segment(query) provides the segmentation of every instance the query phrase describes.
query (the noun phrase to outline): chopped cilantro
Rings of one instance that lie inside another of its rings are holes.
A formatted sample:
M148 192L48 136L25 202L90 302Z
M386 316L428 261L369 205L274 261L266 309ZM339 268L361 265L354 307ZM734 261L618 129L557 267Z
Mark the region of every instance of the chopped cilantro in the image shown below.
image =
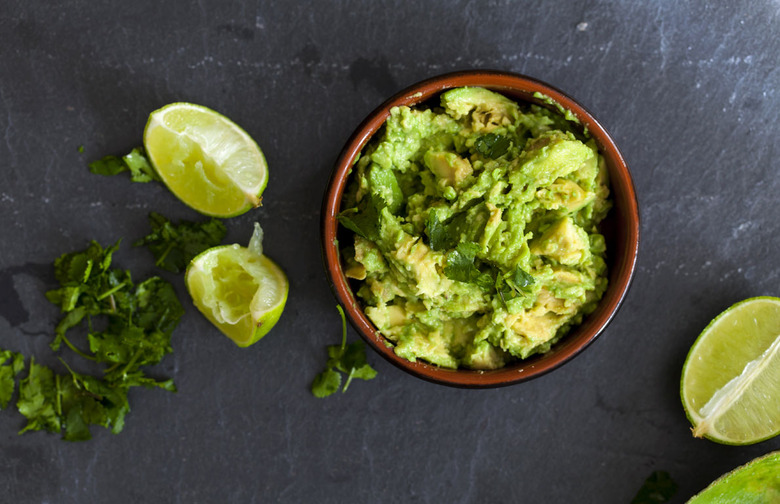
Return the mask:
M426 223L425 233L428 236L431 249L438 251L454 248L457 244L458 239L458 235L453 232L452 226L448 226L439 220L437 212L432 209L429 213Z
M5 350L0 350L0 409L5 409L10 401L15 389L15 378L24 367L24 357L20 354Z
M678 488L677 483L672 480L668 472L662 471L654 471L646 480L635 497L634 497L630 504L659 504L667 502L673 497Z
M511 142L507 137L493 133L489 133L476 139L474 145L477 152L491 159L496 159L505 154L509 149Z
M336 306L342 319L342 340L341 345L330 345L327 349L329 358L324 371L316 376L312 384L311 391L318 398L326 397L336 392L341 385L342 377L339 371L347 376L346 381L342 389L342 393L346 391L353 379L372 380L376 375L376 371L367 363L364 343L358 340L348 345L346 344L347 328L345 315L341 306Z
M337 217L340 223L347 228L359 235L370 240L375 241L379 238L380 220L381 206L379 209L370 198L365 198L360 206L344 210Z
M531 286L534 282L534 277L522 269L518 265L510 278L512 287L516 289L522 289Z
M495 281L492 275L486 272L481 272L475 263L476 255L479 250L479 245L471 242L461 242L455 248L446 254L446 264L444 268L444 275L451 279L462 282L472 283L477 285L485 291L489 291L494 286Z
M160 179L146 157L143 147L138 147L133 149L130 153L122 157L112 156L106 156L99 160L89 163L88 167L92 173L106 176L110 176L129 171L133 182L142 182L159 181Z
M133 387L155 387L174 392L173 380L157 380L147 375L144 367L156 364L171 351L170 336L184 312L171 284L155 276L135 285L128 271L111 268L112 257L120 242L105 248L93 241L85 250L62 255L55 262L55 276L61 286L46 293L48 299L59 306L64 315L55 328L55 336L51 348L58 351L63 343L83 358L106 364L100 377L76 373L60 358L69 373L59 374L31 358L26 376L20 380L17 408L29 420L20 433L35 430L61 432L64 440L79 441L91 439L89 425L102 425L117 434L123 430L125 415L129 412L128 391ZM6 406L14 390L14 378L24 367L23 357L0 349L0 406ZM82 324L86 319L89 351L77 348L66 335L69 330ZM105 320L103 331L92 329L95 316Z
M61 406L57 389L59 378L50 368L38 364L31 358L27 376L19 382L19 397L17 404L18 409L28 420L27 425L21 430L19 434L31 430L46 430L52 432L60 432L62 420L61 415Z
M200 253L219 244L225 236L226 230L224 224L216 218L200 223L188 221L180 221L175 225L165 217L158 213L152 212L149 216L149 222L152 230L148 235L134 243L135 246L146 246L151 251L155 258L155 264L162 269L175 273L184 271L191 260Z

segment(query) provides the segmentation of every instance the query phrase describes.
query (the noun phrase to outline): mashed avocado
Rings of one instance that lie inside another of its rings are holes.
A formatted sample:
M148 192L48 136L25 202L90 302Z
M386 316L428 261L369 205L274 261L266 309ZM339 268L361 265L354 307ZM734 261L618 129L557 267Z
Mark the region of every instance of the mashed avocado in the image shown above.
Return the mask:
M442 93L439 108L393 108L382 130L364 150L355 166L338 220L354 233L354 241L342 251L346 276L355 279L366 314L393 347L396 354L411 361L420 359L445 368L495 369L513 360L544 352L594 309L606 288L605 240L596 227L609 209L607 173L594 141L559 114L535 105L525 108L501 95L482 88L458 88Z

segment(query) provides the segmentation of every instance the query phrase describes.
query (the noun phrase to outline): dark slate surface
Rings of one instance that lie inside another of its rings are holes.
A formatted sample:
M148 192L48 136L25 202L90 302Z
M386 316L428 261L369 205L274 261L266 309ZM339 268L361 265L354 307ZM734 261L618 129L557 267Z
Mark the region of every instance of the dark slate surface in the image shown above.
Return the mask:
M106 244L126 238L114 261L142 278L155 272L150 256L128 245L147 231L146 216L151 209L176 218L199 218L158 184L132 184L125 178L104 178L88 173L85 163L108 154L120 154L139 144L148 113L167 102L185 100L214 107L245 127L263 147L272 170L263 208L227 221L229 242L248 240L255 219L266 229L266 252L285 268L292 283L289 303L281 322L267 338L249 349L240 349L218 334L191 306L172 341L176 351L157 371L175 377L180 393L136 390L125 431L117 436L95 427L93 441L71 445L43 432L16 436L25 420L13 409L0 413L0 501L34 503L135 502L601 502L628 503L652 470L667 470L681 487L673 502L682 502L727 470L780 446L778 439L747 447L730 447L692 438L679 401L678 379L687 350L706 323L729 304L754 295L779 295L778 180L780 4L773 0L713 2L561 2L278 2L218 1L50 2L5 1L0 16L0 326L0 345L58 367L47 346L59 314L42 296L53 284L52 259L94 238ZM555 85L581 101L613 134L633 170L642 212L642 240L637 275L622 310L599 340L570 364L533 382L496 390L456 390L407 376L372 353L368 355L380 374L372 383L356 382L346 394L318 401L307 387L325 362L325 345L339 341L339 319L320 263L318 221L321 195L336 156L353 128L387 96L414 82L443 72L471 68L491 68L525 73ZM182 277L167 275L187 303Z

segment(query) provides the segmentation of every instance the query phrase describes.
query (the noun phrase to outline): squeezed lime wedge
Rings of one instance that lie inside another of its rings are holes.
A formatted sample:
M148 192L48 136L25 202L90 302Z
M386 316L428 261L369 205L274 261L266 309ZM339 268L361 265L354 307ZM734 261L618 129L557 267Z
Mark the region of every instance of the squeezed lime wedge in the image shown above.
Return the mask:
M728 504L732 503L759 504L777 504L780 500L780 451L776 451L753 460L720 477L701 492L689 500L687 504Z
M241 347L249 346L264 337L276 324L282 313L288 296L289 284L286 276L281 268L261 252L257 239L253 238L250 247L242 247L236 244L214 247L203 252L192 260L185 275L185 282L196 308L224 334ZM255 237L261 234L260 227L256 225Z

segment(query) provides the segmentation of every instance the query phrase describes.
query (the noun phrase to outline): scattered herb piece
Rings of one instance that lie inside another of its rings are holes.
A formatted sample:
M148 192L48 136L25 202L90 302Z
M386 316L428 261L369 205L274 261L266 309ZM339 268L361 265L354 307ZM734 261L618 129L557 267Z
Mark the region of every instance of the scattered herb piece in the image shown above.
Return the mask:
M327 349L329 358L324 371L316 376L311 387L312 393L319 398L326 397L336 392L341 385L342 377L339 371L347 376L346 381L342 389L342 393L346 391L353 379L372 380L376 375L376 371L367 363L364 343L358 340L348 345L346 343L347 329L346 318L342 307L337 305L342 321L342 340L341 345L330 345Z
M78 152L81 153L85 152L84 151L84 146L82 145L81 144L78 148Z
M669 501L678 489L678 485L671 478L668 472L662 471L654 471L646 480L630 504L661 504Z
M15 389L16 376L21 372L24 367L24 357L20 354L5 350L0 350L0 409L5 409L10 401Z
M507 137L493 133L489 133L476 139L474 145L477 152L491 159L496 159L503 155L508 151L511 144L510 140Z
M170 220L158 213L152 212L149 216L149 221L152 231L145 237L135 242L133 246L146 246L151 251L155 258L155 264L162 269L175 273L183 272L194 257L206 250L220 244L226 233L226 229L223 223L216 218L200 223L183 220L174 225Z
M57 385L59 378L50 368L36 363L32 357L28 370L27 376L19 382L19 397L17 404L19 411L28 419L28 423L19 433L23 433L30 430L46 430L52 432L61 432L61 405L57 391Z
M112 156L106 156L99 160L89 163L88 167L92 173L107 176L111 176L128 171L131 173L131 180L134 182L142 182L159 181L160 179L146 157L143 147L138 147L133 149L130 153L122 157Z
M128 270L111 269L112 257L120 243L104 248L94 240L85 250L61 255L54 263L55 275L61 286L46 293L47 299L59 306L64 315L55 330L55 337L50 346L57 352L63 343L77 354L88 360L105 364L101 378L77 373L60 358L68 373L59 374L31 359L26 376L20 380L17 408L29 421L20 432L39 430L62 432L64 440L79 441L91 439L89 425L101 425L118 434L123 429L125 416L130 409L127 396L130 388L139 386L160 388L172 392L176 390L172 380L157 380L147 375L143 367L159 363L164 356L171 352L170 337L184 312L171 284L155 276L135 285ZM0 405L5 406L13 393L14 378L24 366L23 357L0 349ZM66 335L69 330L82 324L86 318L89 351L78 348ZM93 330L93 320L97 316L103 320L102 331Z

